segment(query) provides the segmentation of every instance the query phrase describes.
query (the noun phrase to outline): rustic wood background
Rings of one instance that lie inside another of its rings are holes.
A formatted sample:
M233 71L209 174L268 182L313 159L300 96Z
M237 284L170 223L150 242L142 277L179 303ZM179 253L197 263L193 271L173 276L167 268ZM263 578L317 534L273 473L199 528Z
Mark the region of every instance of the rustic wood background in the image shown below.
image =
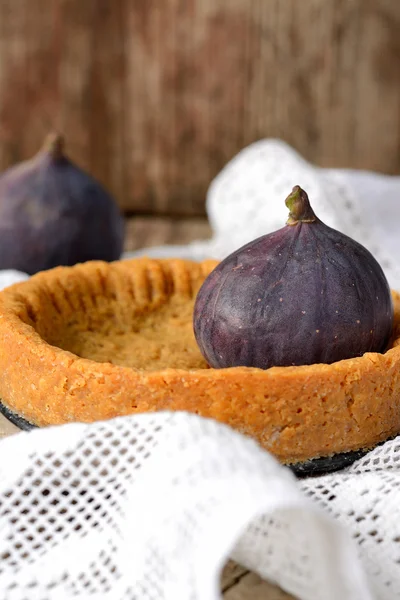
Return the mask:
M394 0L121 0L0 0L0 169L34 154L47 131L56 127L67 134L69 154L104 183L126 211L149 214L200 215L204 212L204 194L211 179L241 147L264 136L281 136L311 160L322 165L367 168L394 174L400 170L400 1Z

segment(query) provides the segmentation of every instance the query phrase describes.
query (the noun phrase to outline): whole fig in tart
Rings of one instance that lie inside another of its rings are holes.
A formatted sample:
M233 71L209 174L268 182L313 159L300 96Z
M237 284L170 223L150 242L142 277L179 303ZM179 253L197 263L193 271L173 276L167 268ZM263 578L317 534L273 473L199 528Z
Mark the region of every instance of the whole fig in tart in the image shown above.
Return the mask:
M114 200L97 181L78 167L65 155L63 137L52 133L47 139L42 150L31 159L8 169L0 177L0 269L14 269L31 274L60 265L71 265L93 259L109 261L118 259L122 252L124 237L124 221Z
M367 352L384 352L387 347L393 327L393 307L390 289L381 267L369 251L356 241L324 224L314 213L305 191L296 185L286 200L289 216L286 226L251 242L233 253L216 266L204 282L197 295L194 311L194 333L200 349L208 363L215 368L242 366L262 368L334 362L362 355Z

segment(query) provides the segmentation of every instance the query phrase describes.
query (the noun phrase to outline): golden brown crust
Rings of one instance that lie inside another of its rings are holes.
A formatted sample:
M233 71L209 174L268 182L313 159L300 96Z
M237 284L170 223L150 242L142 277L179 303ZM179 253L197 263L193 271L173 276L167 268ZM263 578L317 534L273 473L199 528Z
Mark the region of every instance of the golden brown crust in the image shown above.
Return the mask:
M62 267L36 275L26 282L15 285L0 293L0 396L7 407L33 423L43 426L73 421L89 422L134 413L159 410L186 410L224 422L258 440L260 444L286 463L363 448L368 448L400 432L400 296L395 293L395 327L392 348L384 354L368 353L359 358L341 361L333 364L296 367L275 367L265 371L242 367L218 370L207 368L194 340L191 321L194 298L204 278L216 266L216 261L195 262L169 259L159 260L145 258L111 263L92 262L69 268Z

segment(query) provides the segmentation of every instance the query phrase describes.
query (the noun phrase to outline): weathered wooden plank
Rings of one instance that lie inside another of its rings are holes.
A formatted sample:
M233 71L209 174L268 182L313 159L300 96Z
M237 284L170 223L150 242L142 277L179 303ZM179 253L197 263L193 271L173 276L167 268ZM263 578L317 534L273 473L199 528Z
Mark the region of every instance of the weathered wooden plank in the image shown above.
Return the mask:
M169 217L139 217L127 219L126 230L125 251L133 251L138 249L166 244L187 244L194 240L203 239L208 239L211 235L211 228L206 219L202 218L190 218L176 220Z
M1 414L0 415L0 439L7 437L15 433L18 433L20 430Z
M261 579L260 577L253 573L248 573L239 580L239 582L228 589L223 596L225 600L295 600L294 597L284 592L279 588Z
M356 167L394 173L400 170L400 45L398 33L400 25L400 3L389 0L251 0L179 0L135 2L131 0L36 0L0 0L0 170L36 151L48 130L55 127L65 131L70 154L109 188L124 209L144 213L191 215L204 213L205 191L213 177L242 146L264 136L282 137L310 159L322 165Z
M250 572L247 569L230 560L225 566L222 573L221 578L221 590L223 593L227 592L233 587L237 586L242 578Z

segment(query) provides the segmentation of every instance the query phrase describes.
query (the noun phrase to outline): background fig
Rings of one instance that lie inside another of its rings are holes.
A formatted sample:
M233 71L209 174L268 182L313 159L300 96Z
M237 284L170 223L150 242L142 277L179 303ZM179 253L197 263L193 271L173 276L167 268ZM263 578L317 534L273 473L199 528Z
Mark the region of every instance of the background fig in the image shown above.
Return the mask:
M382 269L370 252L357 242L321 222L313 212L306 193L297 185L285 201L290 211L286 227L252 241L223 260L206 279L199 291L194 308L194 332L199 347L208 363L215 368L236 366L240 365L265 369L270 367L334 362L343 359L360 356L366 352L383 352L387 346L393 325L393 308L390 290Z
M63 139L61 135L53 134L48 137L42 150L33 158L9 169L0 176L0 269L14 269L31 274L60 265L71 265L93 259L109 261L118 259L122 252L124 237L124 221L116 203L97 181L76 166L65 156Z

